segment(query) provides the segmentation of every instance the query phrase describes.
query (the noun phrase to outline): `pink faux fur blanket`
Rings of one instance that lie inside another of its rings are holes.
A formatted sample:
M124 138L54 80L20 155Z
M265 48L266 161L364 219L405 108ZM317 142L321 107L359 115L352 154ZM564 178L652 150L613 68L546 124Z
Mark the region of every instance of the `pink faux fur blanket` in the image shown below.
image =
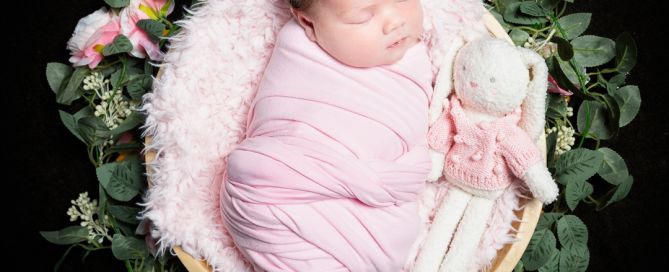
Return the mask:
M400 271L420 230L417 200L419 194L425 189L426 177L431 165L426 138L428 126L427 111L432 93L430 63L426 46L422 41L411 47L400 61L391 65L361 69L345 65L333 58L308 38L293 18L279 32L274 50L250 109L247 136L228 156L228 171L222 193L223 220L235 243L260 271Z
M146 166L153 170L149 177L153 185L144 197L146 209L143 216L152 222L154 237L159 238L159 248L161 252L178 245L196 258L203 257L217 271L251 271L252 267L234 244L221 216L220 193L226 173L228 155L245 136L248 112L263 71L267 65L279 30L290 18L288 6L284 0L250 0L244 1L206 0L198 3L187 19L177 22L183 30L171 39L170 50L165 56L161 77L155 80L153 91L145 96L142 110L147 115L144 134L154 139L145 149L157 152L156 160ZM445 60L447 46L453 38L461 32L488 35L480 18L485 11L480 0L422 0L425 16L426 41L433 79ZM479 268L490 263L498 249L513 238L508 232L514 216L509 211L518 208L517 190L510 190L498 202L498 212L492 217L475 262ZM421 225L419 236L410 248L405 269L409 271L422 242L421 236L428 229L435 206L447 190L447 184L429 183L419 198L418 208Z

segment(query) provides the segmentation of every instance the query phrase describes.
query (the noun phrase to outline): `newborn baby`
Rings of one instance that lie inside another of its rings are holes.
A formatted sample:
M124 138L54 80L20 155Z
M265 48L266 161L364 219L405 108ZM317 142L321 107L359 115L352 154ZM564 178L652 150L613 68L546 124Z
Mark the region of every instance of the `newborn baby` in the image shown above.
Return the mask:
M426 178L431 166L427 145L428 113L432 76L427 47L419 38L422 31L423 11L419 0L398 1L316 0L308 2L291 0L293 17L279 32L271 58L249 109L245 139L229 154L226 180L221 192L222 211L225 223L236 245L257 271L400 271L407 260L410 248L418 236L420 224L417 197L425 188Z

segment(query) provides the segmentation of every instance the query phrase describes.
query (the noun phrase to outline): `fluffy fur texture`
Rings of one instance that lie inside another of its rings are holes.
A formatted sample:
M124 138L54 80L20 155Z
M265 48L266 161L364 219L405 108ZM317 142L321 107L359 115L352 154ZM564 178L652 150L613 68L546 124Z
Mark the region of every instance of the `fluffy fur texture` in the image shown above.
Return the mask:
M142 110L147 116L143 135L152 137L152 142L145 147L145 152L151 150L157 153L156 159L146 166L152 171L148 174L152 184L145 197L143 217L152 221L154 228L152 232L158 240L161 254L177 244L196 258L203 257L217 271L250 271L250 264L242 258L223 226L219 206L220 187L225 177L226 156L245 135L244 123L250 102L271 53L277 32L290 17L288 5L282 0L259 0L237 1L210 0L200 2L188 12L187 18L177 22L183 29L178 35L170 38L169 50L161 67L161 77L155 79L153 91L145 96ZM430 48L433 76L446 60L447 45L462 32L478 35L489 35L480 19L484 11L480 0L423 0L425 15L425 33L423 37ZM490 220L475 260L477 267L489 265L497 250L514 239L509 230L511 222L516 219L511 210L519 209L518 200L524 193L517 188L509 188L496 204L496 210ZM420 214L426 227L413 246L406 267L411 267L434 213L434 209L448 189L442 180L428 185L420 201Z

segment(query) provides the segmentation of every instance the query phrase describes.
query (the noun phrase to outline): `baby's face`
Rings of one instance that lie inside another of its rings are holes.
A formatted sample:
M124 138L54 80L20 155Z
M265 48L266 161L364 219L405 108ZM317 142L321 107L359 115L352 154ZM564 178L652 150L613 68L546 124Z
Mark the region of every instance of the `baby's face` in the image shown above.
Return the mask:
M419 37L423 30L423 13L420 0L315 0L308 12L294 11L294 15L305 31L310 40L315 42L334 58L347 65L357 67L368 67L392 64L400 60L408 49L419 41Z

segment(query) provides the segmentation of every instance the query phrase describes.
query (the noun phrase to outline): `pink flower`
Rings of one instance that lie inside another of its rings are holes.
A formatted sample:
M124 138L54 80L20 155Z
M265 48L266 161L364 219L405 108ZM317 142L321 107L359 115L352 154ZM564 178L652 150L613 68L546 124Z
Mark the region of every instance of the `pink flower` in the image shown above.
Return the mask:
M556 81L551 75L548 75L548 92L555 93L559 94L563 96L570 96L574 94L572 92L561 88Z
M120 14L121 26L121 34L126 35L133 45L133 50L129 53L133 56L140 58L146 58L147 56L152 60L161 60L163 56L158 44L152 41L148 35L142 29L137 26L137 22L143 19L156 19L164 17L171 13L174 8L174 4L172 0L131 0L130 4L122 10Z
M120 32L120 22L119 17L104 7L79 20L71 37L67 43L67 47L71 52L69 61L73 63L73 66L80 66L87 65L92 69L96 67L103 58L102 51L105 46L113 41L113 40Z

